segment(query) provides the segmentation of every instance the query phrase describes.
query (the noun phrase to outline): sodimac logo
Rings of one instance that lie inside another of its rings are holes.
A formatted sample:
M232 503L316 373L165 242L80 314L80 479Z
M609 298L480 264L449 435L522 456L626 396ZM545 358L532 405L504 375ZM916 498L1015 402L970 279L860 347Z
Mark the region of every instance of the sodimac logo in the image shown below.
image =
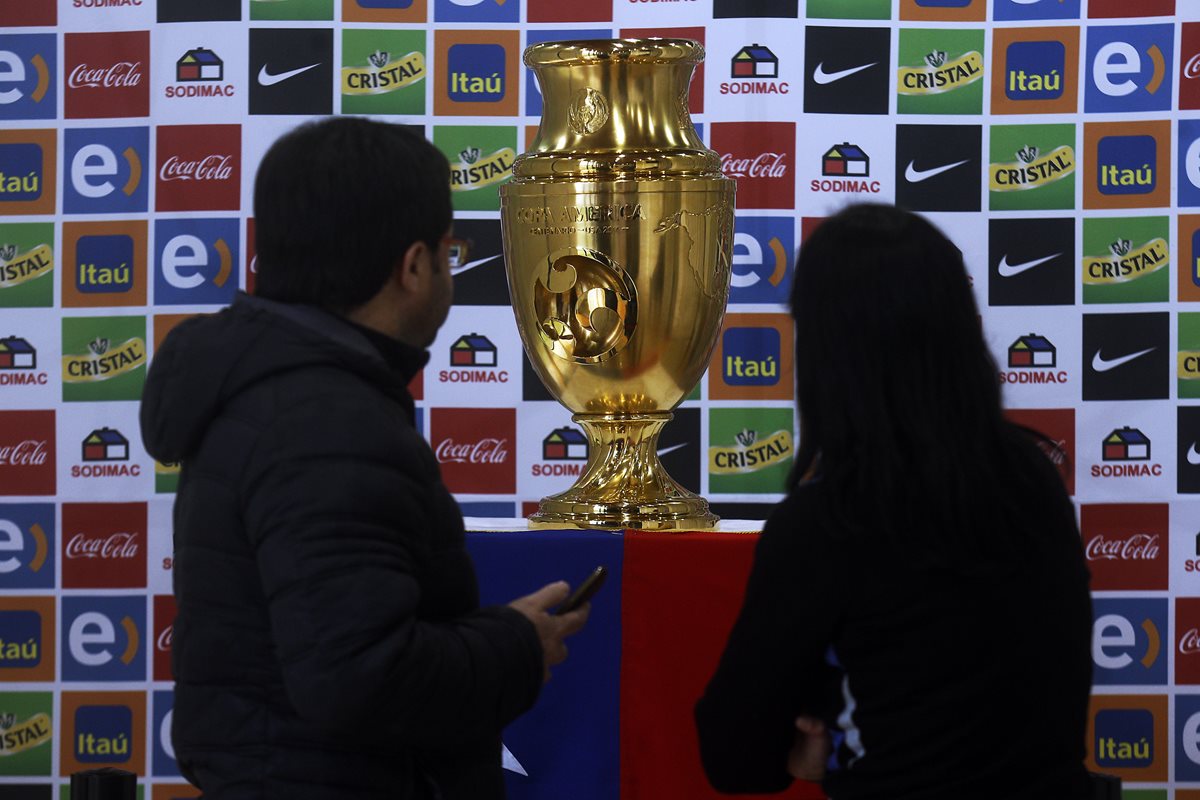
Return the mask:
M0 34L0 120L54 119L57 115L57 47L55 34Z
M66 270L62 287L63 307L88 307L141 306L146 304L147 223L143 220L106 222L63 223L63 253Z
M57 133L53 130L0 130L0 215L51 215L55 214L57 147Z
M146 212L148 203L148 182L144 174L149 161L149 127L124 128L83 128L67 129L64 133L64 162L66 169L63 191L63 210L68 214Z
M9 596L0 597L0 682L52 682L55 678L55 601L53 597Z
M435 80L434 113L439 115L514 116L519 113L518 96L518 71L519 35L517 31L439 30L435 32Z
M989 219L988 248L988 304L994 306L1071 305L1075 304L1075 226L1073 218L997 219Z
M69 119L88 118L149 117L150 73L150 31L96 33L68 33L64 35L64 78L65 116Z
M430 412L430 442L447 486L452 492L468 494L513 494L516 490L516 409L489 409L433 408Z
M238 219L191 218L172 220L155 220L156 250L154 280L154 302L159 305L198 304L228 304L232 301L238 287L239 223Z
M1093 589L1102 591L1137 590L1166 591L1168 587L1170 562L1169 507L1166 503L1109 503L1105 504L1082 504L1080 510L1080 527Z
M751 44L744 45L735 51L731 59L730 74L731 80L721 82L718 87L719 95L785 95L791 93L791 82L780 79L780 57L767 46L756 42Z
M1086 123L1084 127L1084 162L1085 166L1084 209L1169 207L1171 198L1170 151L1170 121L1131 121L1119 123Z
M241 125L161 125L156 130L157 169L155 211L236 210L240 208L241 177Z
M145 599L143 595L125 596L69 596L62 599L62 681L140 681L146 679L146 622Z
M54 495L56 491L56 435L54 410L38 410L18 411L0 410L0 496L31 496Z
M99 691L77 692L63 691L61 698L63 728L61 740L60 767L67 774L85 769L111 767L140 773L144 771L146 733L145 729L146 707L146 693L133 691L125 692L105 692Z
M796 124L775 122L757 123L712 123L711 146L720 156L724 175L736 179L739 209L793 208L795 196L795 168Z
M1094 598L1093 603L1093 631L1092 638L1093 682L1097 685L1166 685L1168 659L1164 655L1165 638L1168 634L1167 621L1168 614L1167 599L1125 598Z
M0 508L0 578L6 587L14 589L52 589L55 584L56 542L55 506L47 503L1 503Z
M62 508L62 586L71 589L101 589L144 588L147 583L147 507L145 502L136 503L63 503Z
M1085 63L1086 75L1084 95L1084 112L1128 112L1165 111L1171 109L1174 42L1174 24L1154 24L1131 26L1088 26Z
M993 42L994 62L991 85L991 113L996 114L1075 113L1077 109L1079 34L1078 28L1049 27L1045 28L999 28L994 31Z
M1081 0L995 0L993 8L994 20L1001 21L1047 20L1066 19L1079 19L1081 12Z
M791 217L735 216L731 268L730 303L786 303L791 282L788 277L794 263L795 222Z
M727 314L709 370L709 398L714 399L761 399L790 400L794 396L793 379L793 354L787 344L793 341L793 322L789 314Z

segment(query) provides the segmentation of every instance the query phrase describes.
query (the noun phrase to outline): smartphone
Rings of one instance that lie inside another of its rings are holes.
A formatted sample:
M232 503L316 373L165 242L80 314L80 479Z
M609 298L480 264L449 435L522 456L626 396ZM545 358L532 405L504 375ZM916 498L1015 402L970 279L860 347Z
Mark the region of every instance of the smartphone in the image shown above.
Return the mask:
M589 601L601 587L607 575L607 567L598 565L593 571L553 613L555 615L560 615L568 613L577 609Z

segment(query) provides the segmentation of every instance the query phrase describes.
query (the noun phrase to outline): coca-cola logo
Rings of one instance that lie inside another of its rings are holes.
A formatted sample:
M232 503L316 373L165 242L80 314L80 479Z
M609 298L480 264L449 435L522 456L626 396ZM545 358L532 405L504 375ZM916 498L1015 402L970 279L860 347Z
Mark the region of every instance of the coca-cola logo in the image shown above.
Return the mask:
M1200 633L1196 628L1192 628L1185 632L1179 641L1179 652L1182 654L1190 654L1200 652Z
M90 559L98 558L111 559L132 559L138 557L138 533L124 532L115 532L104 536L91 537L83 533L76 533L69 541L66 548L66 558L71 559L85 558Z
M721 158L722 164L722 170L726 175L734 177L769 178L786 178L787 168L785 161L786 153L766 152L751 158L736 158L730 153L723 154Z
M127 87L135 87L139 85L142 77L141 68L141 62L121 61L106 67L90 67L85 63L78 64L71 70L68 80L68 84L71 88L98 87L112 88Z
M1096 536L1089 541L1086 548L1086 556L1088 560L1155 560L1159 555L1158 534L1136 533L1124 538L1107 539L1102 535Z
M0 466L8 465L19 466L37 466L45 464L47 456L47 442L43 440L26 439L14 445L0 446Z
M485 438L473 443L456 443L451 437L441 441L435 451L439 463L501 464L505 462L508 456L507 439Z
M161 165L159 178L163 181L186 180L209 181L221 181L229 179L233 170L231 155L211 154L197 160L184 160L176 156L171 156Z
M158 635L156 641L156 649L161 652L170 652L173 640L173 625L168 625Z
M1200 52L1191 57L1185 65L1183 71L1184 78L1193 79L1200 77Z

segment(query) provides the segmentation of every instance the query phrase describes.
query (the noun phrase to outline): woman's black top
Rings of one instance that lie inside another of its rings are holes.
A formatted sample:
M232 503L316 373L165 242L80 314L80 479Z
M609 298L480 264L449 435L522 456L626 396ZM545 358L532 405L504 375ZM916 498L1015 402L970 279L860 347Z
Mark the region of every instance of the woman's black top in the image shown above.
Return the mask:
M940 558L936 544L960 533L905 525L887 539L830 522L821 479L798 486L772 514L758 544L744 602L717 670L696 709L702 759L711 784L722 792L778 792L792 783L785 762L795 736L794 718L801 713L822 716L835 736L835 754L823 788L835 800L950 800L1003 798L1070 800L1089 796L1083 759L1091 667L1089 644L1092 619L1087 572L1073 507L1048 459L1033 458L1029 469L1046 473L981 495L1008 498L1009 508L978 508L969 535L971 558Z

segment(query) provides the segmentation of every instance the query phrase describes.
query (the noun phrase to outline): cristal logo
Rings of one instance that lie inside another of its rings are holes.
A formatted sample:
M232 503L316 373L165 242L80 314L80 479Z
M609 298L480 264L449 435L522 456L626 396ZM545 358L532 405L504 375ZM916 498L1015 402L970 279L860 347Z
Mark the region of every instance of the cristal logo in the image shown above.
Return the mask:
M82 558L127 559L136 558L138 550L137 533L115 532L103 537L89 537L83 533L76 533L67 544L66 557L70 559Z
M161 631L156 640L156 649L161 652L170 652L173 640L173 625L169 625Z
M139 85L142 77L141 68L141 62L121 61L107 67L90 68L87 64L76 65L72 70L69 76L68 84L71 88L98 87L135 87Z
M1190 58L1184 67L1183 76L1188 79L1200 78L1200 52Z
M1086 555L1088 560L1152 560L1158 557L1159 550L1157 534L1136 533L1124 539L1115 538L1110 540L1102 536L1095 537L1087 544Z
M457 444L453 439L447 438L440 443L435 451L439 463L501 464L505 462L508 456L507 439L485 438L475 443L469 443Z
M169 157L160 168L160 177L161 181L186 180L206 181L211 180L228 180L232 173L232 156L212 154L201 159L193 161L186 161L174 156Z
M734 177L773 178L781 178L787 175L787 166L784 162L785 154L781 153L767 152L752 158L734 158L731 153L722 154L722 171L727 175Z
M47 442L43 440L26 439L14 445L0 447L0 465L27 466L44 465L47 455Z

